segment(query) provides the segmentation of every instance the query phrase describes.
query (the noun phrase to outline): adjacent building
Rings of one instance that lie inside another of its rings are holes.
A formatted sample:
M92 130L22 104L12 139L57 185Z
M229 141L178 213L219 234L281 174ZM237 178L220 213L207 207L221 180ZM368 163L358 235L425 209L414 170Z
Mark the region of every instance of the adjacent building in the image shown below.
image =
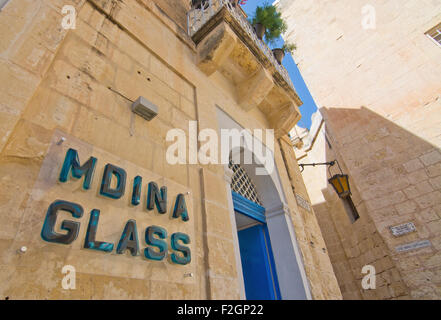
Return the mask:
M297 48L294 57L319 108L310 131L296 128L291 133L298 161L302 163L330 162L337 159L343 173L348 174L352 193L350 198L339 199L327 181L331 175L340 172L337 166L306 167L302 174L328 250L335 273L344 299L441 299L441 60L441 1L358 1L351 0L329 1L315 1L279 0L277 4L290 25L285 39L297 43ZM375 290L362 289L360 270L367 264L376 268L377 281Z

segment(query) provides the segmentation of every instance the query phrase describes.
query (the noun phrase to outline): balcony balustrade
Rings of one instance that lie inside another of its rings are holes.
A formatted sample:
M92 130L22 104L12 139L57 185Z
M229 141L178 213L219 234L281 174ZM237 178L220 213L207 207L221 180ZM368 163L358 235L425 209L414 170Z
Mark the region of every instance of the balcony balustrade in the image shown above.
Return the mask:
M246 112L257 106L266 116L278 137L288 133L293 126L297 123L301 116L298 108L302 103L296 92L293 84L286 69L276 61L272 51L262 40L258 39L253 27L247 20L246 15L238 4L231 0L207 0L202 2L200 7L191 9L188 13L188 33L197 46L199 68L209 76L218 71L231 81L236 88L238 103Z

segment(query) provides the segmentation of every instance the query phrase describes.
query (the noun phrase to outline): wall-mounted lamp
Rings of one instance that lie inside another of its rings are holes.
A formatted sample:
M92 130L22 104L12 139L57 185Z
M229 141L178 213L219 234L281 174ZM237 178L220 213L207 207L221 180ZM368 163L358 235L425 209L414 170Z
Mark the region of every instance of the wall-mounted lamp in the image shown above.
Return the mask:
M343 173L339 164L337 160L332 161L324 163L298 164L302 168L301 172L303 172L305 166L311 166L315 167L316 166L325 165L329 166L328 171L331 177L328 181L333 187L336 192L340 198L344 198L350 195L351 195L350 187L349 183L349 179L348 175L344 174ZM340 171L340 174L338 174L332 175L330 169L330 168L336 164L336 162L338 166Z
M334 187L334 189L341 199L351 194L349 183L348 175L342 174L339 174L335 175L327 181Z
M132 104L132 110L134 113L139 115L148 121L152 120L153 118L157 116L158 112L158 107L145 98L141 96Z

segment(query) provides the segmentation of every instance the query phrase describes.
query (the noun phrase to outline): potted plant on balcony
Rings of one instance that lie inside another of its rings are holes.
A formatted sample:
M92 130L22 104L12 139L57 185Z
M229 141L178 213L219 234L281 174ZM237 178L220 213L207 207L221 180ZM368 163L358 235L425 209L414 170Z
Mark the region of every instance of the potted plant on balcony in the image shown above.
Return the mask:
M237 4L242 5L246 4L247 0L230 0L231 5L234 7L236 7Z
M278 63L281 64L286 52L293 54L294 50L296 49L296 45L292 43L287 42L286 41L282 47L283 48L277 48L272 50L275 57Z
M281 14L275 6L265 3L262 7L258 6L253 16L249 21L254 27L258 38L261 40L265 37L265 39L269 44L276 39L287 30L286 22L282 19Z

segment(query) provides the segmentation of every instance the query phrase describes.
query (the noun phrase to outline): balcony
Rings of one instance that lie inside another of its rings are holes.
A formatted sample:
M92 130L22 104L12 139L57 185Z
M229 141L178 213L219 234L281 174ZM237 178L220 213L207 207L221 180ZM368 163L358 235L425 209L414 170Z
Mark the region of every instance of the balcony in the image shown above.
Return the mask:
M208 0L198 9L193 9L188 12L188 33L197 46L198 66L208 77L218 71L233 84L236 89L236 99L241 108L247 111L257 107L265 114L277 137L287 134L301 117L298 108L302 103L296 92L286 69L276 61L272 51L262 40L258 39L253 28L247 20L245 14L239 5L235 5L229 0Z

